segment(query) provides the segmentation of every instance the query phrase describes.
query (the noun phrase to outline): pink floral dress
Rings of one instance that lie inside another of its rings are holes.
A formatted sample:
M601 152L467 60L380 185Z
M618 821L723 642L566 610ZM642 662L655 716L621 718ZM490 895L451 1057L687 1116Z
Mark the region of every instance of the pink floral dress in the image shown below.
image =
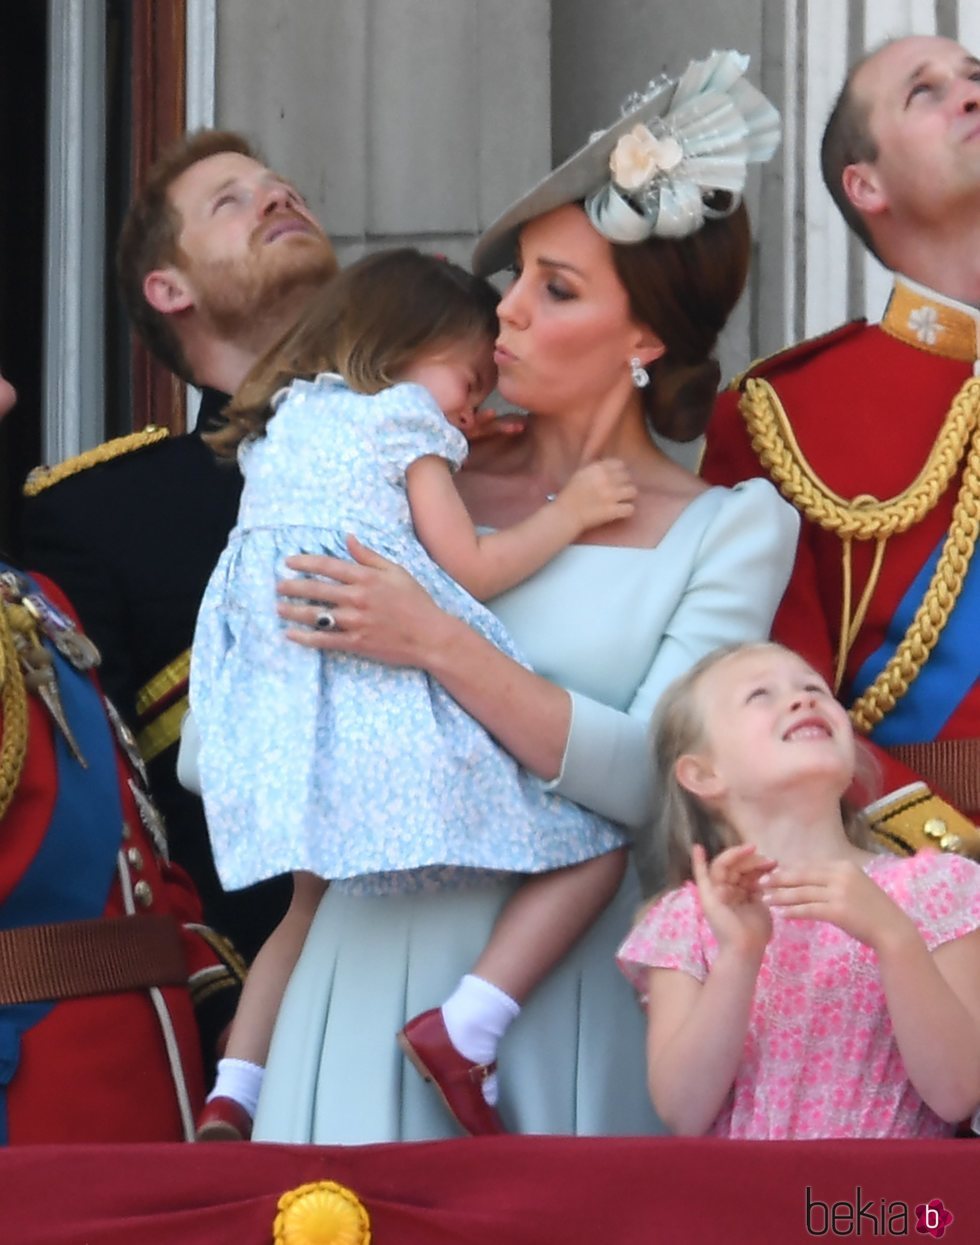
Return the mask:
M774 910L774 930L759 973L742 1061L726 1103L709 1132L717 1136L753 1139L939 1137L951 1135L955 1129L932 1112L909 1082L894 1036L874 952L830 923L788 920ZM924 851L910 858L882 855L869 862L865 871L914 921L929 950L980 928L980 866L963 858ZM702 913L695 885L691 881L649 907L617 953L617 962L645 1001L648 967L674 968L703 983L718 952L717 944Z

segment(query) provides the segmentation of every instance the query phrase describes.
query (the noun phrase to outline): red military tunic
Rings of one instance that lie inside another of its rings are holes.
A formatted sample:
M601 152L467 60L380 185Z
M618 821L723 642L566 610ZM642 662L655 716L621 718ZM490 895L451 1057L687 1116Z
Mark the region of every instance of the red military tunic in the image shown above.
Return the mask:
M231 980L200 921L199 901L186 875L165 861L140 812L134 772L111 727L96 682L56 655L55 666L67 718L88 764L82 768L41 699L27 688L26 749L13 793L0 822L0 949L6 946L8 970L0 966L0 1138L10 1142L112 1142L180 1140L192 1134L194 1116L204 1100L201 1046L192 998L221 988ZM101 925L100 917L124 917L123 937L132 938L132 925L153 915L169 917L176 929L164 922L187 977L181 983L27 1002L9 1000L10 980L24 965L16 958L26 942L2 942L69 919ZM4 693L2 731L5 760L23 734L16 693L16 660L8 643L15 632L9 605L0 601L1 623L8 639L2 679ZM34 582L57 608L66 609L63 597L38 578Z
M902 692L876 723L854 709L904 641L935 576L936 564L951 532L966 461L979 447L980 381L973 378L980 345L980 313L899 277L880 326L857 321L756 364L719 400L709 429L702 471L707 480L728 485L750 476L770 475L804 513L796 568L774 626L774 637L803 654L831 681L840 662L839 695L877 749L884 797L870 809L880 829L911 848L930 842L975 853L980 841L973 824L980 813L980 640L980 566L969 565L980 495L976 473L969 473L941 589L932 593L924 634L939 637L923 659L921 645L912 642L914 676L901 675ZM881 518L872 537L850 539L849 625L842 617L847 589L848 538L870 523L872 512ZM948 453L917 480L940 443ZM883 537L881 564L874 566L879 536ZM948 584L960 595L950 606Z

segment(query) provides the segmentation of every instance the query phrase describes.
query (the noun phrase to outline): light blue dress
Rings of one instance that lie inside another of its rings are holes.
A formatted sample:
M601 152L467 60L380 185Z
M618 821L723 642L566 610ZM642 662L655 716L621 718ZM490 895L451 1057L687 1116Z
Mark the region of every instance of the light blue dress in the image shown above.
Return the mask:
M766 637L793 563L799 517L766 480L752 480L734 489L711 488L693 500L654 549L572 545L535 576L490 603L537 671L572 691L573 716L561 773L553 789L630 828L648 823L654 806L648 735L649 719L664 687L717 645ZM457 1135L446 1110L400 1053L393 1036L408 1018L443 1001L483 948L501 908L522 879L446 870L437 890L367 895L332 884L321 903L279 1013L256 1120L256 1139L327 1144L433 1139ZM642 900L632 869L612 904L532 996L504 1038L499 1053L500 1111L512 1132L635 1136L662 1131L646 1093L644 1018L613 958Z
M348 533L407 569L435 600L515 659L519 657L502 623L432 561L414 534L405 487L405 469L421 455L439 455L457 467L468 452L464 436L449 424L424 387L399 384L372 396L353 393L336 375L291 384L262 438L246 443L239 458L245 481L237 524L205 591L193 643L190 698L201 739L200 776L217 871L228 890L288 871L306 870L328 879L360 878L359 886L375 891L387 885L389 872L457 865L532 873L582 861L625 844L622 829L554 793L514 761L439 685L419 670L388 666L343 653L325 654L285 642L276 610L275 580L289 574L283 559L301 550L350 559L344 542Z

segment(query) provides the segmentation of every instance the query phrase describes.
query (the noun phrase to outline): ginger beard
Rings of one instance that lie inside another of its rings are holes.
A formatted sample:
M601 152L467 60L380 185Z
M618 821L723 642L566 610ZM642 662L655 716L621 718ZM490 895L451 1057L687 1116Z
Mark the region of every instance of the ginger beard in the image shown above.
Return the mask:
M265 220L253 233L247 255L196 261L184 251L179 254L178 263L195 287L198 309L223 336L233 336L244 327L269 319L280 320L286 305L309 293L336 273L338 262L326 235L302 231L287 232L269 242L270 222Z

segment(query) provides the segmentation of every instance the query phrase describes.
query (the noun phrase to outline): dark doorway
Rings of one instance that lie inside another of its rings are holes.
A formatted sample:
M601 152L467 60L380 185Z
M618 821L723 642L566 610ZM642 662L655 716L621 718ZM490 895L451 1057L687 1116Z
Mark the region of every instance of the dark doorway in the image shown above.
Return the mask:
M0 427L0 547L15 552L21 482L29 469L40 461L43 348L43 297L46 159L47 4L5 4L0 13L0 164L4 191L0 197L0 366L19 391L19 405Z
M18 409L0 426L0 548L17 556L22 483L29 470L42 461L42 400L44 357L44 298L48 99L48 5L40 0L0 6L0 261L0 367L19 391ZM116 289L113 252L132 188L161 149L183 131L186 17L184 0L94 0L85 17L105 22L105 129L106 187L105 210L105 402L100 435L112 438L153 421L183 430L183 395L168 372L139 349L133 352L130 332Z

